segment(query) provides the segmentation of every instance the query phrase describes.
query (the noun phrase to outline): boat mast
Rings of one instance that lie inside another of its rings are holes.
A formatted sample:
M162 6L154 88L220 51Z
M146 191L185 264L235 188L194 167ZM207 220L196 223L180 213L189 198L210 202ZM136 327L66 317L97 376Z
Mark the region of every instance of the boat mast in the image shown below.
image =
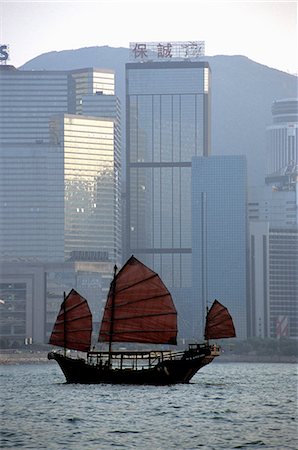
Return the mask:
M66 356L66 304L65 302L66 298L66 294L64 290L63 297L63 328L64 346L64 356Z
M206 306L206 312L205 327L207 324L209 310L208 303ZM205 338L207 345L209 345L209 341L208 337L206 340L206 333L204 337Z
M108 358L108 365L110 366L112 349L113 333L114 327L114 323L115 303L115 290L117 266L115 264L114 269L114 274L111 289L112 287L112 294L111 313L110 329L109 338L109 348L108 353L109 351Z

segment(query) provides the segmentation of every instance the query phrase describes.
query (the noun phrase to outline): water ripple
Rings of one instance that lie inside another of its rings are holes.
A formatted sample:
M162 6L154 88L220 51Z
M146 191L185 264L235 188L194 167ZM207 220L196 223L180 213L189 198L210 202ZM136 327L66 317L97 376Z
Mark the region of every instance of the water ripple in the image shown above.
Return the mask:
M295 366L290 364L213 364L203 369L189 385L159 386L67 385L56 363L38 365L0 366L2 431L1 438L1 449L26 448L32 450L94 450L129 449L144 450L208 450L255 449L296 450L298 446L296 429L297 421L297 399Z

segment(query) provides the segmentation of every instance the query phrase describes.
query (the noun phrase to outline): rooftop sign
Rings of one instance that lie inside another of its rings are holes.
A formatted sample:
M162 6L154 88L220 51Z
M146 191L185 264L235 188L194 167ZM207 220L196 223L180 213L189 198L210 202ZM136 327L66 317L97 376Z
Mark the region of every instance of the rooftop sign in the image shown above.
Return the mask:
M205 41L186 41L180 42L174 41L176 42L134 42L130 43L130 60L139 62L154 61L164 61L174 59L180 59L184 60L186 59L193 60L205 55Z

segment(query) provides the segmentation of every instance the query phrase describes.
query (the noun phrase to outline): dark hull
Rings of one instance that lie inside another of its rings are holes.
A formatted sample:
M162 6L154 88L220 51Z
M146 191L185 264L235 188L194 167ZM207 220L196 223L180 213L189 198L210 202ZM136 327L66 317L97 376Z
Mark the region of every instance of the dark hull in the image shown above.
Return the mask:
M113 384L138 384L165 385L181 383L188 383L195 374L203 367L211 362L219 354L208 350L203 353L197 353L190 355L186 350L179 359L172 358L158 363L155 366L144 369L114 369L92 364L83 359L76 359L53 352L49 353L48 358L56 360L65 376L67 383L96 384L104 383Z

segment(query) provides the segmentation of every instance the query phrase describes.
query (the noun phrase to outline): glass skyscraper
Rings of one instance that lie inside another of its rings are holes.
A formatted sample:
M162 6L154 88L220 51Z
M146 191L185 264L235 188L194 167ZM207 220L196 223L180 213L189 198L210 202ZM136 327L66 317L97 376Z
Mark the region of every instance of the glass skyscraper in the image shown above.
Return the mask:
M52 151L62 154L64 173L64 216L65 228L64 232L65 246L65 255L66 259L74 258L77 254L84 255L84 259L95 253L105 255L107 259L117 264L121 263L120 192L120 144L116 138L117 134L115 130L119 126L115 120L97 117L64 114L51 120Z
M191 160L194 155L207 156L210 150L210 91L211 73L207 62L173 60L126 64L126 102L127 192L126 227L127 235L126 250L127 256L133 254L158 273L172 293L178 312L181 324L188 322L189 314L188 309L192 283L191 274ZM187 331L179 325L180 337L187 338Z
M247 328L246 315L247 291L247 230L246 207L246 187L247 183L246 172L246 162L244 156L212 156L207 158L199 157L194 157L192 167L192 207L193 259L193 284L195 297L194 304L198 306L197 312L201 325L201 334L203 336L206 307L211 305L215 298L228 308L233 318L238 338L246 338Z
M274 101L272 108L273 124L267 127L266 131L267 137L267 150L268 154L267 163L267 174L270 174L285 170L289 166L297 166L298 162L298 98L293 98L289 99L283 99Z
M115 78L112 70L88 68L70 71L20 71L11 66L2 66L0 68L0 163L1 186L0 199L0 261L16 261L47 262L62 261L70 256L70 252L83 250L106 251L114 262L121 263L120 200L120 104L115 94ZM76 197L75 215L69 212L74 206ZM74 192L70 195L70 186L75 186Z
M0 65L0 280L2 317L0 321L0 337L6 342L23 343L25 338L35 342L44 342L46 334L50 332L53 318L58 311L65 290L72 286L90 297L92 311L97 322L113 272L113 264L121 265L120 164L120 104L115 94L114 71L89 68L71 71L22 71L10 66ZM60 280L58 289L52 293L51 283ZM56 274L53 279L47 273L47 265L50 274Z
M210 146L210 70L207 62L179 61L128 63L126 67L126 109L127 171L127 254L134 254L160 274L167 286L176 289L186 289L191 287L191 159L193 155L208 156Z

